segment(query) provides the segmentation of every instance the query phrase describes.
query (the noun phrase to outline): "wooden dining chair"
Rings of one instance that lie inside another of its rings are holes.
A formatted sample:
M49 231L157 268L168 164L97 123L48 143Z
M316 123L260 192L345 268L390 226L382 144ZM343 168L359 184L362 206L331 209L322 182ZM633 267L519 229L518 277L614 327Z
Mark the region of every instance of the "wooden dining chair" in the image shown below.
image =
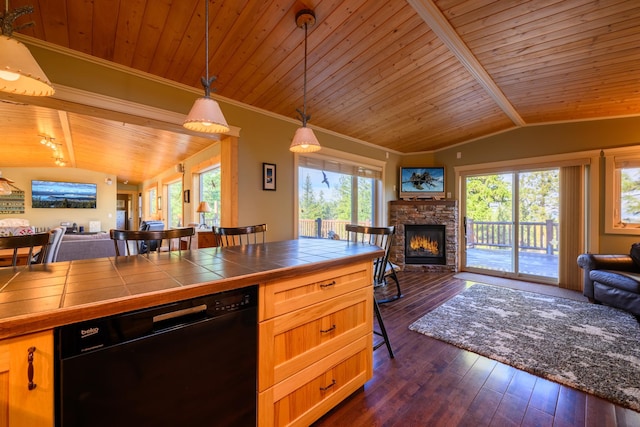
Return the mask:
M196 230L192 227L185 227L183 228L176 228L164 230L148 230L144 231L136 230L126 230L110 229L110 238L114 241L116 256L122 256L118 243L120 240L124 242L126 256L144 253L148 255L153 251L148 249L141 251L139 243L144 242L143 248L152 248L151 242L156 242L155 247L157 251L161 251L162 241L168 240L168 250L172 251L172 242L177 241L177 247L178 251L182 251L182 242L187 242L186 249L190 249L192 238ZM131 250L132 242L136 250L134 254Z
M49 246L51 235L48 231L43 233L30 234L14 236L6 236L0 237L0 249L12 249L12 266L18 266L18 260L25 259L27 265L44 263Z
M350 241L364 243L378 246L385 251L384 257L376 260L374 263L374 287L388 286L388 279L395 281L395 294L387 298L377 299L378 303L387 303L401 298L402 294L397 272L401 269L389 260L389 256L393 237L395 230L395 226L381 227L372 227L349 224L344 227L349 234L348 238Z
M252 244L265 243L267 228L267 224L258 224L260 225L255 225L236 227L215 227L215 233L218 246L235 246Z
M389 251L391 244L391 239L395 230L395 226L385 227L372 227L349 224L344 227L348 233L348 241L354 243L373 245L377 246L384 250L384 254L378 258L374 260L373 282L374 292L376 286L380 286L385 283L385 271L387 267ZM383 339L381 342L374 344L374 350L385 344L391 359L394 355L388 335L379 307L379 302L374 298L374 310L380 331L374 329L373 333ZM386 302L397 299L401 296L400 293L399 283L396 278L398 289L398 295L394 298L382 301Z

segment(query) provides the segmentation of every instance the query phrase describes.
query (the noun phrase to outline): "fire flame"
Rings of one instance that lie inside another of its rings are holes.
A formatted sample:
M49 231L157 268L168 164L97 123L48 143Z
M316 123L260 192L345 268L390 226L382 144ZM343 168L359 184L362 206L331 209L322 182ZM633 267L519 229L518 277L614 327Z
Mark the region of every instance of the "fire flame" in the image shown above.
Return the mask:
M410 246L411 250L428 252L432 254L439 254L438 242L430 239L430 238L418 235L414 235L410 240Z

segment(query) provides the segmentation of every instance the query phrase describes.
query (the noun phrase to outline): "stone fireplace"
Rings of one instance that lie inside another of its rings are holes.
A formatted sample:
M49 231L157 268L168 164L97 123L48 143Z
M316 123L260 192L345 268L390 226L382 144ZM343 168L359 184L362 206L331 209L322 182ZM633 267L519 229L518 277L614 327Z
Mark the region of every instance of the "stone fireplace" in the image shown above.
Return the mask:
M458 217L457 200L425 200L407 201L399 200L390 202L390 225L397 227L390 251L390 261L400 266L406 271L457 272L458 250ZM410 239L415 240L412 247Z

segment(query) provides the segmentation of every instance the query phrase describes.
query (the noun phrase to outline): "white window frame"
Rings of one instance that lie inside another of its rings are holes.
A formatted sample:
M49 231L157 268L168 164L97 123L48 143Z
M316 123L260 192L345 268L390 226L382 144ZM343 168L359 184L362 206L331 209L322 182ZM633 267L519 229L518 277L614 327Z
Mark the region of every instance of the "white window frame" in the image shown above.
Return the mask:
M149 219L157 215L158 215L158 186L154 185L145 189L144 193L147 199L145 217Z
M640 235L640 224L625 224L620 222L620 198L621 194L620 175L620 168L629 165L629 167L640 167L640 145L639 147L606 150L605 154L605 233L610 234Z
M164 192L166 195L166 212L167 228L176 227L178 224L171 224L171 220L172 212L171 208L170 191L169 187L175 185L180 184L180 194L182 195L184 186L182 180L183 179L176 179L166 183L164 186L165 190ZM184 222L183 203L181 203L180 212L180 219L181 217L180 225L184 227ZM181 200L182 202L182 196Z
M219 170L221 179L222 181L222 166L220 163L216 163L200 170L195 174L195 186L197 189L197 199L193 206L196 210L202 200L204 202L202 183L202 175L215 170ZM205 222L208 216L213 226L220 226L220 220L222 208L222 199L218 200L215 200L209 205L214 211L205 215ZM197 221L199 224L202 217L201 213L195 212ZM222 185L221 181L219 185Z

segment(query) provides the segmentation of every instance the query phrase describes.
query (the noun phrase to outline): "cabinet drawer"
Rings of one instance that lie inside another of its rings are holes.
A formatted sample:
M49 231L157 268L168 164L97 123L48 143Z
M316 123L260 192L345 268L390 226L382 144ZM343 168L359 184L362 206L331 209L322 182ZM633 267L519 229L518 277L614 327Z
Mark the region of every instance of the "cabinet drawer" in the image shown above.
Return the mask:
M298 311L279 316L259 324L259 369L258 388L262 391L299 371L371 332L373 324L373 291L369 286L332 299L319 303Z
M263 283L260 287L260 299L259 321L264 320L302 308L352 291L363 287L372 286L372 262L365 261L360 263L339 268L329 271L295 277L290 279Z
M341 350L292 376L259 394L259 426L308 426L363 385L372 375L372 334L368 335L353 342Z

